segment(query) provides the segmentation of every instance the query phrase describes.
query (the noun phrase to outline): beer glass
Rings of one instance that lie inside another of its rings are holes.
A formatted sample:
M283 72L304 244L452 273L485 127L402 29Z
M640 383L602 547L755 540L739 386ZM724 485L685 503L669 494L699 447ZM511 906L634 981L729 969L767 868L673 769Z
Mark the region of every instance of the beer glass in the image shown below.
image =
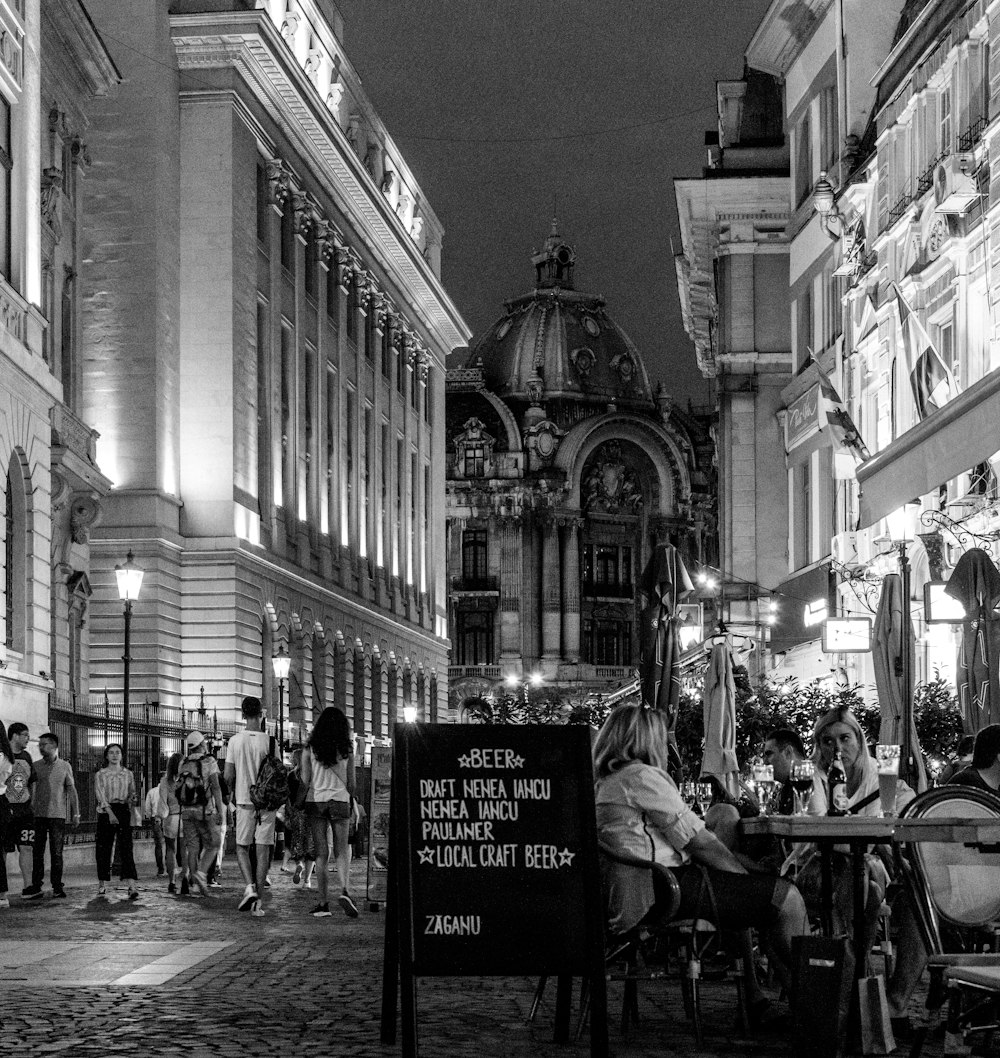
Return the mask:
M882 816L894 816L896 812L896 792L900 758L900 745L878 744L876 748L876 758L878 770L879 787Z
M773 766L764 764L753 764L752 769L752 780L762 813L767 814L770 808L771 793L774 781Z

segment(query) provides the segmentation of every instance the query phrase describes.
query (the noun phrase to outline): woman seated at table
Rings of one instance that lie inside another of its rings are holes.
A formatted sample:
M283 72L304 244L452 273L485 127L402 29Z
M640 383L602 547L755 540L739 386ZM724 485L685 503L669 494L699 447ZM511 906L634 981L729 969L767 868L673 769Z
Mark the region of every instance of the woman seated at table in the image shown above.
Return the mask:
M770 874L751 874L686 805L667 769L668 730L662 712L625 704L613 710L598 735L594 746L597 822L601 844L621 854L655 862L671 869L680 885L681 903L674 917L701 917L714 922L720 929L738 931L752 926L767 928L776 956L776 970L783 984L789 985L791 937L808 932L804 901L793 884ZM612 890L609 910L612 933L622 933L643 922L655 923L668 899L659 874L649 871L634 891ZM714 905L703 893L702 867L714 889Z
M828 815L828 771L839 750L846 775L847 809L849 814L879 816L881 812L877 764L869 751L866 736L853 712L843 706L828 710L816 723L813 734L814 784L808 813L815 815ZM853 887L848 845L837 845L833 856L833 924L835 933L851 934L853 919ZM868 886L866 905L866 940L871 943L889 877L886 865L892 860L876 851L866 854L866 869ZM820 857L812 846L799 846L792 854L798 867L797 882L811 910L818 910L820 898ZM896 813L916 795L903 780L897 780Z

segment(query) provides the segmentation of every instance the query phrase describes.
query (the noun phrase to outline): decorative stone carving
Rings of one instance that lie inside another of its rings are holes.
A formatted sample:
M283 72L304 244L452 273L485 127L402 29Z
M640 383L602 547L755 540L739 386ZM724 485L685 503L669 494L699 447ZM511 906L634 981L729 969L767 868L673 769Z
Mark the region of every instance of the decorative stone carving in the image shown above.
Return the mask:
M80 168L87 168L93 163L87 146L82 140L79 135L75 135L72 140L70 151L73 162Z
M283 39L292 47L298 30L299 20L299 16L294 12L290 11L286 13L281 25L280 32Z
M284 163L279 159L272 159L266 161L266 171L272 202L283 210L292 192L292 187L290 175Z
M411 197L405 193L401 193L397 204L396 211L398 216L405 220L412 201Z
M379 145L375 141L368 140L365 146L363 161L363 165L371 177L375 180L376 174L376 161L380 151Z
M326 104L328 108L339 121L339 111L344 92L344 85L338 81L334 80L330 84L326 99Z
M411 236L416 241L420 240L425 222L423 217L415 213L411 225Z
M62 232L59 207L60 203L63 175L62 170L50 166L43 171L41 186L41 215L44 222L51 230L57 242L60 240Z
M315 207L307 194L299 191L292 191L291 197L294 211L293 226L295 233L307 239L314 228L318 216Z
M337 281L342 290L346 293L353 278L354 263L348 247L337 244L335 248L335 264L337 271Z
M573 350L570 354L570 359L582 381L587 379L596 363L596 357L593 351L587 347L581 347Z
M0 35L0 60L19 86L22 81L22 63L21 48L16 38L6 30L1 30Z
M20 341L24 340L26 326L24 309L19 305L2 290L0 290L0 325Z
M581 484L584 509L591 512L620 513L636 511L643 503L642 491L638 475L624 461L620 443L614 440L603 443L597 448L587 461Z
M315 82L322 65L323 52L319 49L311 49L308 53L303 68L304 72L309 78Z
M73 499L70 516L72 541L77 544L84 544L88 542L90 530L97 521L101 510L100 505L96 497L82 494L78 494Z
M395 183L396 175L393 170L386 167L381 184L381 189L386 198L392 195Z
M541 467L551 465L557 452L560 440L564 433L554 422L548 419L544 419L528 428L525 432L525 447L528 451L530 469L536 470Z
M352 114L349 119L346 135L356 155L361 158L364 150L366 150L366 142L362 132L360 115Z
M315 232L315 237L318 243L322 261L329 267L334 261L337 248L343 246L343 240L337 227L324 218L320 218L316 221Z
M611 367L618 375L622 385L629 388L633 383L636 372L636 364L632 356L629 352L620 352L611 360Z

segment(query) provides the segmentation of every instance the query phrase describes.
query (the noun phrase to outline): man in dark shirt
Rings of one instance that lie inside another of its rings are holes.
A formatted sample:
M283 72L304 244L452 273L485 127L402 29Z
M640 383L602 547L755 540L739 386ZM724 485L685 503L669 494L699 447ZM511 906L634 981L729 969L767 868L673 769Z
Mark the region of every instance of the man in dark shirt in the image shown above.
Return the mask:
M806 759L806 752L801 738L796 731L789 728L772 730L766 735L762 755L764 765L772 765L774 782L780 784L777 796L774 801L776 814L785 815L793 815L794 807L793 790L790 779L792 765Z
M951 777L947 784L969 786L997 794L1000 789L1000 725L995 724L982 728L976 735L971 765Z

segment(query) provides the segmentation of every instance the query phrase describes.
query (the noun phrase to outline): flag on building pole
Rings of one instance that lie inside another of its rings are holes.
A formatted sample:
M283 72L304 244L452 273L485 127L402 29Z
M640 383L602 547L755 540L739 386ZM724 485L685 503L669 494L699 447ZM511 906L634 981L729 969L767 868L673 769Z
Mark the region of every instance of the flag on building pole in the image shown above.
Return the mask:
M862 462L870 458L870 454L845 405L831 379L823 369L815 355L809 350L819 378L821 395L821 410L825 410L828 423L839 428L838 439L843 446L852 450L857 459Z
M897 285L896 290L896 303L900 326L901 341L905 365L910 381L918 418L922 420L935 411L945 406L957 393L957 386L950 367L945 364L916 314L906 302Z

